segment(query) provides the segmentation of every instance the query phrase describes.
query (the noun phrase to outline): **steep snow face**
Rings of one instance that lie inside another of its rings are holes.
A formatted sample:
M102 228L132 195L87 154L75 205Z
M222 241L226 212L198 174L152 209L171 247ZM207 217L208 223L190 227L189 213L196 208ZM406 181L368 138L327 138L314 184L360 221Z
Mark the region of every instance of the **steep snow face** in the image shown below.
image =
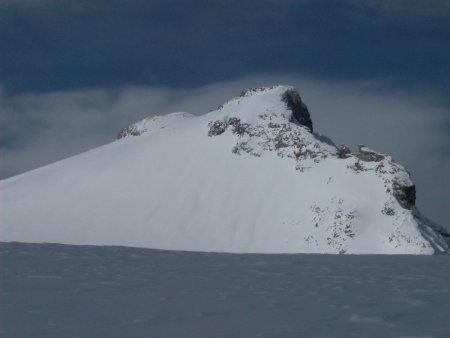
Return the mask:
M249 90L206 115L195 117L184 112L144 120L123 130L118 141L71 158L1 182L0 189L3 200L0 241L49 242L75 244L119 245L178 250L254 253L338 253L431 254L436 251L447 251L448 247L442 235L430 228L424 237L411 207L399 204L402 188L414 187L408 173L385 154L373 161L349 154L342 157L336 147L319 134L313 134L310 127L301 125L286 102L286 92L295 90L287 85Z

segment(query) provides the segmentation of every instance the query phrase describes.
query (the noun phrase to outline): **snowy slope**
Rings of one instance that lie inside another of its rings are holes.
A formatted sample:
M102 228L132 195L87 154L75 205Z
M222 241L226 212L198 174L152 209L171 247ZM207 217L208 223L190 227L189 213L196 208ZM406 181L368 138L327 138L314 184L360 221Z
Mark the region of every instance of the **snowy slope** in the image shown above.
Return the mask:
M311 253L344 253L431 254L436 251L448 251L448 245L443 235L430 228L423 234L425 225L414 216L409 194L413 185L407 172L389 157L362 147L359 157L340 151L323 136L309 132L313 125L305 127L292 117L296 108L289 105L290 97L300 110L306 108L293 88L284 86L249 90L210 113L198 117L185 113L177 113L142 121L121 131L116 142L1 182L2 209L0 241L49 242L73 244L120 245L164 249L227 252L280 253L306 252Z

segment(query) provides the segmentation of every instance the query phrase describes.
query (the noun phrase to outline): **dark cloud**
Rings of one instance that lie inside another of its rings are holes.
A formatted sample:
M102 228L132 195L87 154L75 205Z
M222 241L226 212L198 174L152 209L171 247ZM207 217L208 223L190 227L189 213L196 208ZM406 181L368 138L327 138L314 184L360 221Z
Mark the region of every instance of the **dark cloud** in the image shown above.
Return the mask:
M134 0L128 1L106 0L53 1L5 0L0 3L0 78L6 92L42 91L91 87L111 87L133 84L161 85L191 87L254 73L293 73L339 79L361 79L377 77L394 77L404 85L411 83L424 83L449 90L450 52L445 46L450 35L448 17L425 13L445 13L440 1L425 5L406 6L403 0L392 6L386 2L364 1L262 1ZM402 12L398 9L410 8Z

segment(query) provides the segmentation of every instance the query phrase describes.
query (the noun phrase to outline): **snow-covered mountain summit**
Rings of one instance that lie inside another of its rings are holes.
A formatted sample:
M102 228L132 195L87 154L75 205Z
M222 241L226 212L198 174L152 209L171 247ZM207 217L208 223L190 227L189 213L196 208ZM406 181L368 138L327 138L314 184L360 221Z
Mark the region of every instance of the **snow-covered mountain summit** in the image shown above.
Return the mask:
M179 113L145 119L120 131L115 142L79 155L1 182L0 191L3 196L0 241L49 242L76 244L120 245L165 249L227 252L284 253L289 252L340 253L430 254L449 251L449 236L444 229L426 220L415 208L415 188L407 171L390 157L360 145L358 154L352 154L346 146L336 147L329 139L313 131L313 125L307 108L294 88L287 85L247 90L213 111L201 116Z

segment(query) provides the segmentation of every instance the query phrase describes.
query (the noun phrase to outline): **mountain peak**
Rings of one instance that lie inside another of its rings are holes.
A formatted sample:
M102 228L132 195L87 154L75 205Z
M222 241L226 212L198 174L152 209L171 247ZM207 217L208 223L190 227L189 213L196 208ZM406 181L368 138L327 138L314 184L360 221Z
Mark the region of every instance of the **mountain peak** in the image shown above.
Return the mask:
M389 156L360 145L358 154L352 154L347 146L337 147L324 136L313 132L309 112L295 88L288 85L249 89L205 115L197 116L186 113L176 113L145 119L120 131L117 141L71 158L1 182L0 191L4 196L1 241L50 242L74 244L122 245L175 250L269 253L340 253L426 254L449 251L449 235L444 229L430 222L415 209L415 187L407 171Z
M225 108L236 107L236 105L240 105L240 109L237 111L244 111L247 115L249 111L251 112L260 112L264 110L276 111L280 110L280 106L285 106L290 113L289 116L290 121L306 127L312 132L313 130L312 122L307 107L302 100L298 92L294 87L286 85L275 85L277 86L251 88L242 91L239 96L221 105L217 110L221 110Z
M217 110L212 111L205 116L208 120L208 137L220 136L228 131L235 136L236 142L232 150L235 155L244 152L254 156L260 157L266 152L274 152L280 157L288 157L296 160L298 165L302 166L307 159L318 161L322 158L337 154L337 150L335 146L323 141L318 134L312 134L312 122L305 104L301 100L300 96L294 87L281 85L270 87L253 88L242 91L241 95L219 106Z

